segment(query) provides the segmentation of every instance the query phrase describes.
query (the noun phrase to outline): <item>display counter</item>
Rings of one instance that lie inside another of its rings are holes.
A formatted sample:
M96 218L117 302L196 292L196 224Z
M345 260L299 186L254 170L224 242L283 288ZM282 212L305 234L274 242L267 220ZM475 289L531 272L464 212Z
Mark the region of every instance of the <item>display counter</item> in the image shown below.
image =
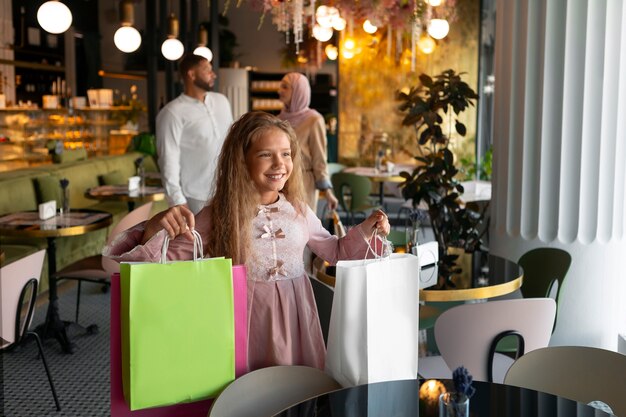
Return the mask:
M68 111L68 109L46 109L12 108L0 109L0 171L4 171L50 163L54 154L73 149L82 148L86 149L89 156L100 155L117 154L128 145L117 140L111 142L111 132L116 133L116 139L119 139L119 127L125 120L125 113L129 111L130 107L110 107L108 108L85 108ZM129 139L138 132L126 130L124 139Z

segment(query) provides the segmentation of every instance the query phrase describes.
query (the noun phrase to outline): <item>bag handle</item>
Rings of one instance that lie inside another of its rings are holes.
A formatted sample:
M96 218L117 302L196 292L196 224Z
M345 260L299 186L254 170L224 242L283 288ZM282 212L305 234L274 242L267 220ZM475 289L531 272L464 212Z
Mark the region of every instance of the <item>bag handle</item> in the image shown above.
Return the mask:
M194 238L193 247L193 260L195 261L203 259L204 250L203 249L202 239L199 233L195 229L191 231ZM161 254L161 263L167 263L167 252L170 240L169 235L166 234L163 242Z
M366 239L365 235L361 229L359 230L367 245L367 249L364 256L363 260L366 261L367 257L370 252L374 255L374 259L381 260L389 257L393 251L392 243L388 240L386 236L377 234L379 233L376 230L373 237L374 245L373 249L370 244L371 238L370 240ZM381 245L381 256L377 252L379 236L380 236Z

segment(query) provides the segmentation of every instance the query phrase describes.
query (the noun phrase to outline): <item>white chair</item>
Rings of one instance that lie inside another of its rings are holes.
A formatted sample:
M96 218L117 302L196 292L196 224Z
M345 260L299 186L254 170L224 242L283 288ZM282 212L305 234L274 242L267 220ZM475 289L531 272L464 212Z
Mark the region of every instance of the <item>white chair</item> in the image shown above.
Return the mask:
M86 281L95 283L104 284L103 291L108 290L110 276L114 273L119 272L119 263L99 254L76 261L54 274L57 279L72 279L78 281L76 304L76 315L75 320L78 324L80 301L81 285L82 281ZM135 209L123 217L115 226L112 230L107 239L107 244L111 243L119 234L133 226L149 218L153 203L149 202Z
M539 349L522 356L512 365L507 373L504 381L507 385L511 385L549 393L585 403L589 403L593 401L602 401L610 407L615 415L622 417L626 417L626 355L598 348L577 346L559 346Z
M499 339L508 335L517 336L520 341L518 356L530 351L548 346L556 314L556 302L549 298L530 298L459 305L443 312L436 321L434 332L441 356L421 357L418 362L420 375L426 378L451 378L452 371L461 365L467 369L477 381L502 382L506 371L513 362L513 358L494 352Z
M214 401L209 412L209 417L270 417L293 405L316 396L342 388L333 378L318 369L302 366L274 366L253 371L237 379L227 387Z
M45 250L41 250L35 253L8 264L0 268L1 324L0 349L4 351L16 346L30 336L34 337L46 372L56 406L57 411L61 410L51 374L46 361L41 341L37 333L28 330L34 314L38 286L45 256Z

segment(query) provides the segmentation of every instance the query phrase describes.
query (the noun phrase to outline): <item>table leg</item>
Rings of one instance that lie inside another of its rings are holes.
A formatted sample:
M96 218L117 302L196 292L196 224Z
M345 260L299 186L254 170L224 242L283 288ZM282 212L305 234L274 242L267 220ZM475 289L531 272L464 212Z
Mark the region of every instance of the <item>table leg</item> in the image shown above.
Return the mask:
M60 343L63 353L73 353L75 345L70 340L67 333L67 328L71 326L76 327L88 334L93 334L98 332L98 327L94 325L84 328L76 323L61 320L59 313L57 288L56 269L56 239L50 236L47 240L48 246L47 250L48 262L49 286L49 303L44 324L37 327L36 331L40 334L41 338L53 337Z
M129 201L127 202L128 210L129 212L133 211L135 207L135 202L133 201Z

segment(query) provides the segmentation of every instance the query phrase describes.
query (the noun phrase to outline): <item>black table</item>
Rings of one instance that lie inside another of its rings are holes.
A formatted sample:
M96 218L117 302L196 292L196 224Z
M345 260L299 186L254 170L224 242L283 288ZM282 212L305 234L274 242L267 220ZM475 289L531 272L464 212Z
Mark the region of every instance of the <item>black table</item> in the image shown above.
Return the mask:
M385 417L389 416L408 417L438 417L438 390L430 391L428 386L420 387L430 383L422 380L409 380L378 383L349 388L322 395L296 405L277 415L283 417ZM493 383L473 382L476 392L470 401L470 417L519 417L524 416L559 417L563 416L590 417L610 416L612 415L581 403L553 395L516 387ZM451 380L440 380L445 386L452 387Z
M70 341L66 329L68 325L78 325L60 319L58 308L57 281L55 275L57 270L56 263L56 237L76 236L107 227L112 223L112 217L110 213L100 211L83 209L72 209L69 214L59 215L47 220L39 220L37 212L31 211L8 214L0 218L0 234L7 236L34 238L47 238L47 256L49 280L49 303L45 323L35 330L44 338L53 336L58 340L64 353L73 353L73 345ZM97 327L90 326L86 331L93 333L97 332Z
M472 256L472 261L470 265L462 265L468 270L464 277L455 278L455 287L447 286L438 275L438 269L436 265L425 266L421 269L420 280L424 282L438 282L434 285L420 283L420 301L439 302L477 300L495 297L510 293L521 287L523 279L523 269L513 261L485 252L478 252ZM317 271L317 279L332 287L335 287L335 274L336 268L326 266Z
M456 287L449 287L440 276L436 285L426 288L420 289L420 300L432 302L463 301L485 299L504 295L512 292L521 287L523 280L523 269L517 263L502 257L484 252L477 252L473 254L463 254L470 257L466 263L461 265L464 272L461 276L453 278ZM421 274L437 274L436 266L428 268L422 268ZM458 264L463 261L456 260Z

